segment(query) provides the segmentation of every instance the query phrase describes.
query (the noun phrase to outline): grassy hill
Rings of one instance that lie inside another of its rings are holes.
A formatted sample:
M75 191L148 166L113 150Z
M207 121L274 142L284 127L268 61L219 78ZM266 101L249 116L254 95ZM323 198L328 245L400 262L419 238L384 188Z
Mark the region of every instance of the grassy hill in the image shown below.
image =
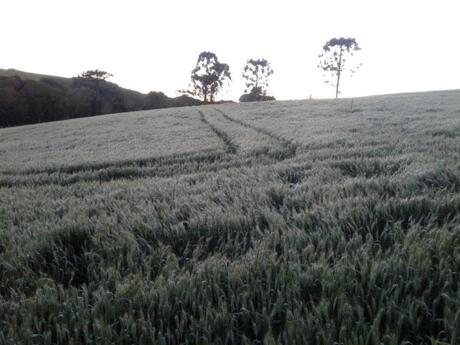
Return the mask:
M0 344L369 344L460 344L460 91L451 91L358 98L352 104L348 99L231 104L145 111L0 129Z

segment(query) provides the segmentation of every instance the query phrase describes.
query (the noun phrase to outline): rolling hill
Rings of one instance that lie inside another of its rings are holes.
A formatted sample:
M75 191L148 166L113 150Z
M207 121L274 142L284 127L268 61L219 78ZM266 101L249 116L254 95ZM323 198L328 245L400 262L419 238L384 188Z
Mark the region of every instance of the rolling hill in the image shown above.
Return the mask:
M337 100L285 101L160 109L0 129L0 344L7 344L387 344L458 344L460 338L460 90L357 98Z
M145 94L132 90L123 88L111 82L79 77L68 78L25 72L13 69L0 69L0 127L7 127L93 116L104 114L163 108L199 105L201 101L185 95L171 98L160 92L153 91Z
M9 68L11 69L0 69L0 77L15 77L15 76L19 77L24 80L30 80L39 81L44 78L52 79L61 82L65 82L69 83L71 82L71 78L67 78L58 76L42 74L22 71L20 70Z

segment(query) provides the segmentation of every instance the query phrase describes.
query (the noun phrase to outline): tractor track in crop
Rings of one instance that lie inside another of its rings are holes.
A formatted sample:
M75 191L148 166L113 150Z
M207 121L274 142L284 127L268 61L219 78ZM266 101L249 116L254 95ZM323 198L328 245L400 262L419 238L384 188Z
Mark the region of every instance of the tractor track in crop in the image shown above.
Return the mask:
M224 151L220 150L205 152L196 152L114 162L88 163L70 166L37 168L15 171L11 170L0 172L0 188L31 187L54 185L65 186L80 183L87 183L96 182L103 183L123 179L133 180L140 178L168 178L206 173L212 173L227 169L247 167L258 165L267 165L293 158L298 147L289 141L261 128L252 125L234 118L222 111L214 108L224 119L261 134L278 143L279 148L256 154L238 154L241 150L238 144L231 139L228 133L211 123L203 111L198 110L200 120L204 123L220 138L224 146Z
M197 110L200 116L200 120L204 123L209 126L212 131L219 137L224 144L227 152L231 154L236 154L239 148L237 144L233 142L227 133L219 129L209 122L204 114L201 110Z
M248 123L235 118L229 115L225 112L217 108L212 108L219 113L227 120L240 125L246 128L248 128L268 137L273 140L279 143L285 152L290 158L296 155L298 147L298 145L287 139L273 133L263 128L258 127Z
M123 179L128 180L133 180L143 178L173 178L182 176L191 176L195 174L201 174L216 173L223 170L243 168L248 168L256 166L267 166L276 162L280 162L291 157L278 157L271 155L262 155L256 156L252 155L244 156L240 156L232 154L227 154L225 159L211 164L204 163L200 164L191 163L182 165L177 167L173 166L169 167L165 166L141 168L137 167L129 168L108 168L92 171L84 171L69 173L58 172L49 174L37 174L0 176L0 188L31 187L46 186L50 185L67 186L80 183L88 183L95 182L104 183Z

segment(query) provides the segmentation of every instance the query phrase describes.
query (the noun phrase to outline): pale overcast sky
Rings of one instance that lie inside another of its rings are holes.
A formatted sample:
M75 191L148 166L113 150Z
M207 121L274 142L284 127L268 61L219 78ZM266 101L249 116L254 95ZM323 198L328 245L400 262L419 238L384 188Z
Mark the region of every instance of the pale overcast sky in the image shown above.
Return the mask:
M274 71L268 91L278 99L292 99L307 98L310 94L315 98L335 96L333 88L324 84L321 71L317 69L318 57L325 42L333 37L355 37L362 49L358 58L364 64L354 78L343 78L343 97L388 93L460 88L460 0L387 0L269 1L169 0L165 1L143 0L116 1L112 0L2 0L0 4L1 11L0 30L3 42L0 57L0 68L13 68L33 72L71 77L87 69L104 69L114 74L112 81L122 86L143 92L160 90L171 96L177 95L176 90L188 87L190 74L199 53L204 50L214 51L222 62L229 63L234 82L218 98L237 99L244 89L241 72L247 58L267 58L271 63Z

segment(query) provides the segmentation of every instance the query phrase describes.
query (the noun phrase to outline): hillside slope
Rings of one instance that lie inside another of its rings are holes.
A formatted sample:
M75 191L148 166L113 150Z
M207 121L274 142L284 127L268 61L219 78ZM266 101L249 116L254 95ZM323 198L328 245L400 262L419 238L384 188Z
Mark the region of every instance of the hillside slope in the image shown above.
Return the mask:
M0 69L0 77L14 77L16 76L22 78L20 79L29 80L33 80L38 81L44 78L52 79L63 82L67 82L69 83L71 82L71 78L67 78L58 76L42 74L28 72L9 68L11 69Z
M151 92L145 95L139 92L123 88L114 83L85 78L66 78L26 72L12 69L4 70L0 69L0 127L7 127L84 117L94 116L102 114L184 106L199 105L202 101L183 95L179 97L171 98L160 92Z
M67 344L107 343L126 344L337 344L459 344L460 273L460 90L360 98L351 103L348 99L231 104L146 111L0 129L0 343Z

